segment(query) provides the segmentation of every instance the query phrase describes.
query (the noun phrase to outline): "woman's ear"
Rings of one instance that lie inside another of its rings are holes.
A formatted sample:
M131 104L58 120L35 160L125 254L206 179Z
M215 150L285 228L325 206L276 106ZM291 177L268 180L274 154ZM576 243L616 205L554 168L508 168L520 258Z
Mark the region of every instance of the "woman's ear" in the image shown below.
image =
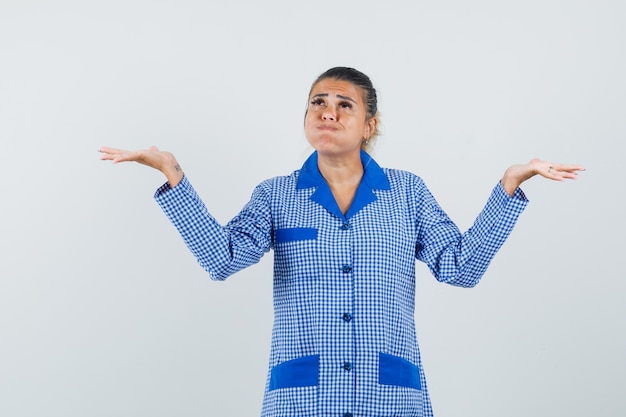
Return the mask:
M376 132L376 128L378 123L378 121L376 117L372 117L367 121L366 125L364 138L368 139Z

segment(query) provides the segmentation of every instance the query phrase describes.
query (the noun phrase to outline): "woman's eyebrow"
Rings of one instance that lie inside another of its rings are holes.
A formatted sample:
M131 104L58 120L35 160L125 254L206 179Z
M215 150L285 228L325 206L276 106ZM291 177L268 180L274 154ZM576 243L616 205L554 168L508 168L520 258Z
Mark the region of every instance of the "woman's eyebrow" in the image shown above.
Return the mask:
M353 99L347 96L339 95L338 93L337 97L342 99L350 101L356 104L356 101Z
M350 97L337 94L336 97L338 97L338 98L350 101L356 104L356 101ZM323 97L327 97L330 95L327 93L320 93L315 95L311 98Z

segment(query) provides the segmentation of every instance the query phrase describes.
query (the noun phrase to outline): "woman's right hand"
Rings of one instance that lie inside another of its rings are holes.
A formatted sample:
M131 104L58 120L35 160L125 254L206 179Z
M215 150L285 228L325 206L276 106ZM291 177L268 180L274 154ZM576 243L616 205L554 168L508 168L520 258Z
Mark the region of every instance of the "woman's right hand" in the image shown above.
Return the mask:
M171 152L161 151L155 146L153 146L148 149L133 151L122 150L107 147L103 147L98 151L102 153L101 160L110 160L114 163L125 162L136 162L151 167L160 171L166 176L171 188L175 186L182 180L184 174L180 166Z

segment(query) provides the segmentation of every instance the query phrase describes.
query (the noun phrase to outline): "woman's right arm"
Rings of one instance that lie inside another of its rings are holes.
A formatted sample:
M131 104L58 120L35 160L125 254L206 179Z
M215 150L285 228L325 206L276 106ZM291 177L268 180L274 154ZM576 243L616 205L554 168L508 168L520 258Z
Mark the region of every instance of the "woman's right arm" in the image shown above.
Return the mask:
M166 183L155 193L155 199L169 219L179 232L185 243L200 264L214 280L223 280L235 273L259 261L264 254L272 247L272 224L267 181L256 187L250 200L239 213L226 226L222 226L208 211L199 197L185 176L178 186L172 189Z
M158 189L155 195L156 201L179 232L184 241L199 263L214 280L222 280L240 270L257 262L271 248L272 225L269 198L269 183L264 183L256 188L251 199L236 217L225 226L221 225L209 212L189 182L184 176L182 170L173 155L168 152L160 151L154 146L146 150L128 151L104 147L100 149L103 160L110 160L114 163L133 161L149 166L164 173L169 182Z

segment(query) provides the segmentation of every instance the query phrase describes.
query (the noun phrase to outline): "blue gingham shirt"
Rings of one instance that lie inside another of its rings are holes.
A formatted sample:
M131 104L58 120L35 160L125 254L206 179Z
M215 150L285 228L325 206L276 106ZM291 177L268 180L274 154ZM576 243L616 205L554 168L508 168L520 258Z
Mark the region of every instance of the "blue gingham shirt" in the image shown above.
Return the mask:
M432 412L415 332L414 315L415 259L425 262L439 281L463 287L476 285L496 252L504 242L528 201L519 188L510 197L498 183L472 227L463 235L439 206L421 179L405 171L382 168L366 153L361 152L364 174L351 206L344 216L317 166L317 153L313 153L300 169L289 175L266 180L256 187L249 202L226 226L220 225L210 214L186 178L173 189L167 183L157 191L155 197L203 268L216 280L222 280L257 261L272 248L274 252L274 321L268 375L262 411L262 417L302 417L325 416L342 417L431 416Z

